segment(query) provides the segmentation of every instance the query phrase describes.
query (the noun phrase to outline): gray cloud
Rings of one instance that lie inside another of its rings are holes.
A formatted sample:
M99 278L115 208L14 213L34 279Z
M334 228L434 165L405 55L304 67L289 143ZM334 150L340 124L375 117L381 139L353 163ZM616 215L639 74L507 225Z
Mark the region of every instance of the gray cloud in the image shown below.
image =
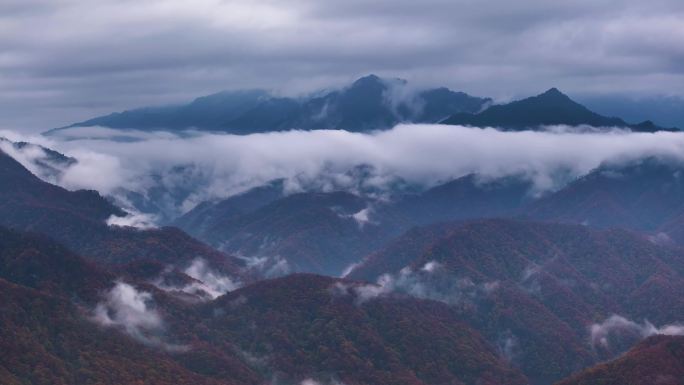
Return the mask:
M176 0L114 1L37 0L26 1L8 0L0 6L0 124L6 127L45 129L99 114L142 105L179 102L222 89L263 87L291 94L345 83L369 71L388 76L402 76L418 84L445 85L477 94L505 98L535 92L555 85L573 92L626 92L680 94L684 84L682 57L684 4L677 0L614 0L555 2L538 0L477 2L472 0L388 1L296 1L201 0L190 2Z

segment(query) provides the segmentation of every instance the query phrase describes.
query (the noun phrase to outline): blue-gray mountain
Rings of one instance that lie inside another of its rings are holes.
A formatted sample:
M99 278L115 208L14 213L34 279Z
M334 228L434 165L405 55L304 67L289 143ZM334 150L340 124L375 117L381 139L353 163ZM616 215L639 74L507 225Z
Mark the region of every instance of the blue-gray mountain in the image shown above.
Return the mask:
M673 131L678 129L659 127L649 120L636 124L631 124L617 117L607 117L596 113L576 102L554 87L542 94L502 105L494 105L483 111L475 114L466 112L455 114L442 122L446 124L461 125L479 127L497 127L509 130L523 130L552 125L563 125L576 126L585 125L595 127L627 127L637 132Z
M381 79L373 74L359 79L349 86L336 91L320 92L308 97L292 98L275 96L266 91L256 90L222 92L198 98L187 105L143 108L119 112L73 124L63 128L97 126L121 129L162 130L182 130L191 128L202 130L242 134L299 129L341 129L354 132L364 132L390 128L399 123L439 123L480 127L496 127L507 130L535 129L543 126L556 125L607 127L626 127L639 132L671 131L677 129L658 126L649 120L638 123L630 123L618 117L607 117L594 112L554 88L539 95L501 105L493 105L491 99L477 97L443 88L418 91L408 86L404 79Z
M651 158L622 165L605 165L555 191L540 195L534 193L534 185L525 178L510 177L492 180L481 179L476 175L468 175L420 192L400 191L389 200L343 192L284 194L281 182L275 182L217 202L204 202L172 223L199 239L232 254L266 257L281 256L291 270L339 276L344 269L412 227L444 222L460 222L481 218L511 218L581 224L596 228L622 228L647 233L653 242L684 245L684 186L681 161Z
M263 90L237 91L223 92L198 98L187 105L159 107L148 107L110 114L74 124L68 127L101 126L114 128L157 129L181 130L190 128L239 134L297 129L341 129L358 132L389 128L401 122L413 122L434 123L460 112L476 113L490 104L490 99L477 97L443 88L415 91L410 88L405 80L397 79L381 79L373 74L359 79L349 86L335 91L319 92L313 96L298 98L280 97Z
M636 122L647 120L653 121L655 124L666 127L684 127L684 98L673 96L643 96L621 95L578 95L577 100L592 110L598 113L610 116L618 116L628 121Z

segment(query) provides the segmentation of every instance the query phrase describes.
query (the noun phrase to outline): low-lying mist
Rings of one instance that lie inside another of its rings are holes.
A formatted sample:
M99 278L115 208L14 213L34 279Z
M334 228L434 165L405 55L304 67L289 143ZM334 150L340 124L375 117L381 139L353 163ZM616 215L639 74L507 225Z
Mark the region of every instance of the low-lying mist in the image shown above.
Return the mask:
M44 177L68 189L93 189L115 198L123 207L134 208L131 196L141 201L154 199L157 211L170 218L187 211L202 201L224 198L276 179L285 179L285 189L289 192L313 189L326 191L336 189L386 191L400 182L425 188L471 173L478 173L484 178L518 176L531 180L538 192L556 189L572 179L585 174L605 162L626 162L648 157L684 158L684 132L634 133L618 129L595 130L586 128L550 127L542 131L505 132L490 128L484 129L442 125L411 124L397 126L390 130L365 134L336 130L292 131L240 136L190 131L180 133L115 130L100 127L76 128L56 132L48 137L24 137L14 132L0 131L0 136L37 143L76 158L78 162L64 165L60 174ZM34 149L27 151L13 150L13 156L40 176L36 160L41 156ZM349 172L362 164L365 172Z

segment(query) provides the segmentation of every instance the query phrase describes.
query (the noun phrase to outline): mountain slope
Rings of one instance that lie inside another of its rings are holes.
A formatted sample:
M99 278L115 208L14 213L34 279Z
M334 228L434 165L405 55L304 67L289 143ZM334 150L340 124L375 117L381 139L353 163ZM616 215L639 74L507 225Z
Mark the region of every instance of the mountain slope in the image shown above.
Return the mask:
M601 323L615 313L637 321L647 319L659 325L678 322L684 308L680 290L684 282L684 250L654 244L642 235L619 230L599 231L576 225L547 224L505 220L483 220L464 224L438 225L410 231L383 249L369 256L349 274L349 278L376 281L391 291L399 291L423 298L430 298L449 303L458 308L473 327L494 343L498 341L509 348L513 362L535 383L543 384L556 381L591 363L620 351L617 344L610 347L589 345L589 326ZM658 298L657 304L652 303L653 298Z
M16 340L4 335L0 340L7 352L21 352L0 362L0 366L6 365L13 377L24 379L36 375L30 369L49 361L51 372L37 373L48 377L42 382L33 378L30 383L137 383L163 384L186 383L209 384L257 384L259 376L227 346L215 347L192 338L193 328L198 322L195 296L180 296L173 289L160 285L158 271L138 279L136 271L125 271L104 265L96 265L46 237L0 228L0 295L3 299L3 311L0 321L9 335L16 335ZM219 366L230 376L207 375L206 367ZM221 277L214 272L202 276L210 284ZM206 284L184 275L194 283ZM19 296L15 305L12 298L15 294ZM166 274L168 269L162 265L161 269ZM198 361L209 361L198 365Z
M160 129L175 130L194 128L201 130L220 131L237 134L295 129L342 129L358 132L388 128L402 122L420 122L433 123L458 112L477 112L490 103L489 99L473 97L461 92L455 92L445 88L417 91L408 88L405 81L397 79L381 79L373 74L356 80L353 84L338 90L321 93L316 96L298 98L276 97L264 91L247 91L225 92L198 98L187 105L137 109L95 118L66 127L104 126L114 128L132 128L144 130Z
M613 361L601 364L586 370L565 380L558 382L557 385L650 385L654 384L665 385L684 385L684 336L654 336L640 343L624 355Z
M43 236L18 232L0 227L0 348L3 353L0 357L0 384L109 384L132 383L159 384L227 384L246 383L227 379L220 381L204 377L185 368L182 359L157 346L138 341L136 321L143 315L132 303L145 300L144 310L153 297L141 292L121 293L114 316L121 327L108 325L100 320L95 312L102 301L106 301L120 276L90 262Z
M77 162L75 158L70 157L46 147L26 142L14 142L0 136L0 150L7 152L13 156L17 156L16 152L32 159L32 165L37 169L33 170L44 180L53 180L60 176L63 170Z
M308 377L326 383L336 380L348 384L501 384L526 384L523 375L509 367L479 335L460 320L452 309L440 303L403 298L387 299L360 304L355 303L355 296L345 291L347 287L354 287L354 283L314 275L294 275L273 280L264 281L228 294L206 307L203 327L212 341L234 340L248 354L265 362L271 375L287 383L298 383Z
M268 94L263 91L256 90L248 91L222 92L198 98L186 105L161 107L149 107L115 113L74 124L73 127L102 126L116 128L160 129L164 128L175 130L190 128L201 128L209 130L217 130L229 122L254 109L263 101L269 98Z
M106 225L107 219L113 216L124 216L124 212L107 201L94 191L69 191L41 180L31 173L15 160L0 150L0 179L4 180L0 187L0 225L15 229L45 234L94 261L111 264L121 264L144 259L152 259L171 264L188 265L195 259L200 257L226 272L237 273L242 263L238 260L212 249L175 228L165 228L150 230L111 226Z
M150 285L132 282L129 290L112 297L113 275L89 263L48 239L0 229L0 296L4 299L0 305L0 347L4 353L0 359L0 383L103 384L116 383L177 384L258 384L274 381L285 384L297 384L310 377L324 382L339 380L351 384L387 383L425 385L434 383L477 384L526 384L524 377L498 356L495 348L461 320L453 309L436 302L397 297L360 304L351 290L361 284L321 276L299 275L256 283L206 303L187 302ZM154 316L157 339L147 340L135 324L145 316ZM107 311L121 326L103 323L97 312L103 301L118 301Z
M391 213L395 216L403 217L410 225L424 225L444 221L464 220L482 218L511 216L533 199L531 195L532 185L529 181L515 177L504 178L492 180L481 179L477 175L471 174L442 184L416 194L408 194L389 204L384 210Z
M391 234L390 230L376 224L367 218L368 201L353 194L342 192L332 193L302 193L290 195L257 208L253 211L220 217L213 217L214 213L209 213L211 226L196 234L199 238L214 246L231 253L252 257L281 258L287 262L287 268L282 272L311 272L339 276L345 268L384 242ZM190 226L187 231L194 231ZM222 205L228 206L227 202Z
M320 273L338 276L351 264L413 226L443 221L464 220L476 218L510 216L531 199L529 192L532 186L529 182L515 178L488 181L469 175L418 193L399 192L388 201L353 195L345 192L304 193L285 196L281 180L217 202L202 203L173 223L201 240L230 252L246 256L279 257L286 261L294 271Z
M39 291L16 285L0 278L0 296L2 300L0 315L0 363L0 383L9 385L32 384L128 384L139 383L164 385L179 384L233 384L228 381L216 381L205 378L189 371L153 348L148 348L114 331L105 330L88 320L84 314L67 300Z
M115 276L84 260L64 247L45 237L35 234L27 234L0 227L0 278L28 287L51 293L58 293L82 300L92 301L97 297L98 293L110 287Z
M252 212L283 197L284 196L283 185L282 181L276 181L272 183L254 188L247 191L216 202L205 202L201 203L191 210L175 220L173 224L184 230L190 234L201 239L210 230L214 231L222 222L234 217Z
M673 130L655 126L650 122L645 122L638 124L629 124L619 118L613 117L606 117L595 113L580 104L575 102L556 88L552 88L542 94L502 105L494 105L479 113L458 113L444 120L444 124L460 125L480 127L498 127L510 130L521 130L550 125L566 125L573 126L586 125L596 127L630 127L633 131L648 132L663 130Z
M649 120L654 122L659 125L666 127L684 127L684 99L677 96L655 95L651 96L617 95L582 95L579 100L589 108L599 113L610 116L619 116L628 121L640 121Z
M126 214L101 197L97 192L82 190L71 192L57 186L44 182L31 173L18 162L4 152L0 150L0 176L4 182L0 186L0 224L21 229L48 232L55 236L77 236L88 225L105 222L112 215L122 216Z
M663 242L669 240L679 242L683 242L681 218L684 218L684 180L681 176L684 169L678 160L649 158L645 160L619 165L606 164L562 189L533 203L525 211L524 216L538 220L579 223L601 228L618 227L660 233Z

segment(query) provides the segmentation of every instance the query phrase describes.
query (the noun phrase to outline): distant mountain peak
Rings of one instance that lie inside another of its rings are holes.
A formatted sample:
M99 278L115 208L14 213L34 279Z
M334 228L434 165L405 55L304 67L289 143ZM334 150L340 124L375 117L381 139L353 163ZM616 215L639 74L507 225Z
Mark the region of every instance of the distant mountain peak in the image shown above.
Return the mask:
M554 87L552 87L540 95L548 95L546 96L555 95L561 95L565 96L565 94L561 92L558 88Z
M404 85L408 83L406 80L399 78L382 78L374 74L370 74L357 79L352 83L351 88L383 87L384 88L391 84Z
M444 124L461 125L475 127L497 127L507 130L516 130L537 129L544 126L557 125L579 126L584 125L596 127L627 127L634 131L645 132L653 132L661 130L670 130L646 122L639 124L630 124L619 118L603 116L588 109L554 87L541 94L501 105L494 105L478 113L458 113L442 121Z
M377 82L381 81L381 78L378 76L374 74L368 74L357 79L354 83L363 82Z
M352 88L372 86L379 85L381 86L385 84L384 83L382 79L376 75L372 74L371 74L364 76L354 81L351 86Z
M570 97L562 92L556 87L552 87L543 93L538 95L534 98L538 100L546 100L553 101L570 102L577 105Z
M645 120L645 121L639 123L634 126L637 127L643 130L656 130L659 128L658 127L653 121L649 120Z

